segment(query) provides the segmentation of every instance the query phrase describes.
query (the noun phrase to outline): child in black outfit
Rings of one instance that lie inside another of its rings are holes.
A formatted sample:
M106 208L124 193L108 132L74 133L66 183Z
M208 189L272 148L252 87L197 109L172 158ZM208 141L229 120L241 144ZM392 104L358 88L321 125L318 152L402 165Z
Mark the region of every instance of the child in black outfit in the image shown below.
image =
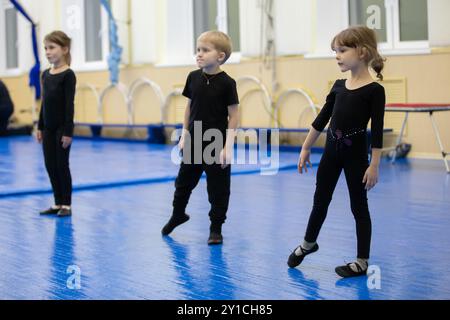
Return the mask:
M300 265L306 255L313 253L319 249L316 241L325 218L335 188L342 170L344 171L350 195L351 209L356 222L357 242L357 261L337 267L335 271L341 277L361 276L367 274L372 229L367 198L367 191L374 187L378 180L378 169L381 155L385 101L384 88L372 79L368 69L369 64L374 70L378 78L383 79L381 72L384 66L384 61L378 52L375 31L363 26L356 26L343 31L334 38L331 45L336 54L338 64L342 72L351 71L351 77L347 80L337 80L326 99L326 103L314 122L300 153L298 169L301 174L310 164L310 149L331 118L325 149L318 168L316 188L313 205L303 244L297 247L288 258L288 265L293 268ZM371 120L372 142L372 154L370 164L368 159L367 132L368 121Z
M235 80L219 68L224 64L232 53L231 39L225 34L217 31L207 31L200 36L197 43L197 63L200 69L189 74L183 93L189 100L186 109L182 135L179 143L179 147L183 155L183 160L175 184L176 188L173 203L173 212L169 221L162 230L162 235L168 235L179 225L189 220L189 216L185 212L192 191L197 185L203 172L206 172L208 197L211 207L209 214L211 222L208 244L212 245L223 243L222 225L225 221L228 208L230 193L230 181L231 171L230 162L234 144L235 132L238 122L238 107L239 103ZM202 140L207 140L208 133L217 133L214 144L218 143L218 150L208 159L208 145Z
M0 136L3 136L7 134L7 130L9 118L10 118L14 111L14 106L12 101L8 90L4 83L0 80Z
M49 175L54 195L55 205L39 213L42 215L56 214L60 217L72 215L71 205L72 181L69 166L69 157L74 127L74 100L76 84L76 77L74 73L70 68L71 57L70 52L71 40L67 35L60 31L55 31L45 37L44 43L47 57L52 66L42 74L43 92L42 104L40 112L37 135L37 140L43 144L43 149L46 168Z

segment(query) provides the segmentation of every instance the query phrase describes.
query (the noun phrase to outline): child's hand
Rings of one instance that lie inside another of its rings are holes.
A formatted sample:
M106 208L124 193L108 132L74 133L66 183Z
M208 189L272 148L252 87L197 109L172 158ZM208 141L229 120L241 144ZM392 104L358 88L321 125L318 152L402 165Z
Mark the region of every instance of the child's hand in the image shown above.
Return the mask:
M227 152L227 148L223 148L220 154L220 160L221 168L224 169L228 167L231 163L231 152L228 150Z
M308 171L307 166L308 168L308 164L312 169L312 165L310 161L310 157L311 151L308 149L306 149L302 148L299 158L298 163L298 170L300 174L303 174L303 169L304 169L306 173Z
M42 143L43 139L43 135L41 130L37 130L36 133L36 139L38 143Z
M63 136L61 140L63 149L67 149L72 143L72 137Z
M369 167L366 171L362 182L365 184L365 188L368 192L370 190L377 184L378 180L378 167L374 166L369 166Z

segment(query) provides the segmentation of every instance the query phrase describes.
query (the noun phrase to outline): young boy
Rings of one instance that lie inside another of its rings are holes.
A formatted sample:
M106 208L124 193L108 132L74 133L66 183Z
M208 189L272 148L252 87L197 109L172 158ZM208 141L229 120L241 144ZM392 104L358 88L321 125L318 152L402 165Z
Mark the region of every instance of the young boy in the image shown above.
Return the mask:
M183 95L188 98L183 127L183 133L179 143L179 147L183 155L183 160L175 184L176 189L174 195L172 216L162 230L162 235L169 235L176 227L189 220L190 216L184 213L192 191L197 185L203 172L206 172L208 197L211 207L209 214L211 222L208 245L222 244L222 225L225 221L228 208L230 192L230 179L231 173L230 162L234 144L235 133L238 123L238 106L239 102L235 81L219 68L230 58L232 50L231 39L226 34L216 31L209 31L201 34L197 41L197 64L200 69L189 73ZM207 152L212 149L207 145L219 143L219 152ZM220 133L213 142L207 141L209 133ZM215 159L211 162L211 158Z

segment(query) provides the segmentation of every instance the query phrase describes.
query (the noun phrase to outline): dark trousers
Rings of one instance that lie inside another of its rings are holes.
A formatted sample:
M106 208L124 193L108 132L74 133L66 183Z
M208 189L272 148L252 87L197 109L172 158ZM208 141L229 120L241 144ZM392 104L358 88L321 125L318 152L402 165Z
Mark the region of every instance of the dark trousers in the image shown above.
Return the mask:
M209 215L212 226L221 226L225 221L229 203L230 191L231 165L224 169L221 168L220 164L214 164L210 165L204 164L186 164L182 163L177 177L175 183L175 189L173 204L173 215L175 216L184 214L192 191L197 185L203 173L206 172L208 199L211 205Z
M53 191L56 205L71 205L72 185L72 181L69 166L70 145L67 149L62 149L62 130L50 131L52 130L43 130L43 149L46 168L49 176Z
M365 136L354 139L352 145L348 146L341 142L333 141L328 134L325 150L320 162L317 174L316 188L314 196L313 208L310 216L305 238L306 242L316 242L321 228L325 220L330 202L342 170L344 170L344 172L350 196L351 210L356 222L357 244L357 257L363 259L368 259L370 254L370 248L372 227L367 198L367 193L365 186L362 182L364 175L369 165L367 150L367 144Z

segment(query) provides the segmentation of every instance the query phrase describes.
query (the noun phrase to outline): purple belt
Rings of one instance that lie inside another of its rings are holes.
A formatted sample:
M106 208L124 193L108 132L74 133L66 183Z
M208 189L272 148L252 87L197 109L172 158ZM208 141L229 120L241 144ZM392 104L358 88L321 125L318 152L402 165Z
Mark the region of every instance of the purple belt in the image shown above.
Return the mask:
M353 129L344 134L341 129L337 129L333 132L330 128L329 130L332 140L337 142L336 148L342 148L343 144L349 147L352 146L352 141L350 138L354 136L362 134L366 132L366 129Z

